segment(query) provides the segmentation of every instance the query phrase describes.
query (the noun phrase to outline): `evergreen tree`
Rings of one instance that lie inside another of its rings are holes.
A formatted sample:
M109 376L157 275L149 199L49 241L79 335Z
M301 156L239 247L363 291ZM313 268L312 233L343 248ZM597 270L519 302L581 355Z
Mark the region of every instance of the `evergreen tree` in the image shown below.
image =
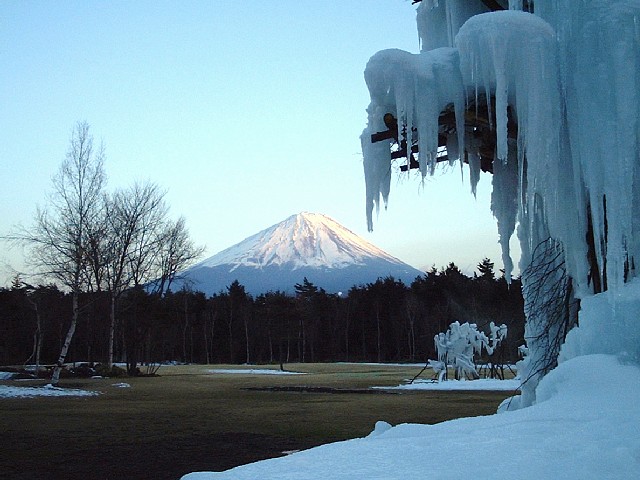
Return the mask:
M490 261L490 259L485 257L477 266L477 271L478 269L479 274L476 278L486 281L491 281L495 280L494 263Z

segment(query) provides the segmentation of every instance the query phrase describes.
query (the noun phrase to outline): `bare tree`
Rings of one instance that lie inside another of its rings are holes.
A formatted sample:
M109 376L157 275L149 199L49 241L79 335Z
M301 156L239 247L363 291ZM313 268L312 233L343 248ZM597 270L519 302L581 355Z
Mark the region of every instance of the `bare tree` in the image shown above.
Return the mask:
M128 275L127 286L138 291L139 295L132 295L131 298L134 303L142 299L140 294L150 295L149 301L151 306L169 290L179 271L185 268L202 253L203 249L193 245L182 217L176 221L166 219L167 210L162 201L148 203L150 208L143 211L140 220L128 259L127 271ZM130 316L123 328L128 371L131 375L136 372L136 365L143 339L147 336L151 324L153 313L148 308L145 313L138 316ZM150 199L156 198L153 194Z
M40 296L38 290L33 286L22 281L19 276L16 276L13 282L12 290L20 290L24 293L24 297L35 316L36 322L35 329L33 335L33 348L31 354L24 363L27 364L32 361L35 361L34 372L37 376L40 369L40 362L43 340L43 323L39 299L37 298Z
M186 225L185 218L181 216L177 221L165 221L156 239L156 253L154 265L152 271L156 275L148 280L154 280L154 286L153 293L162 296L171 288L171 284L176 278L179 272L183 270L195 261L204 252L204 247L195 246L189 235Z
M420 301L416 294L410 291L405 298L405 305L408 328L408 335L409 357L411 361L415 361L416 351L416 332L415 326L420 310Z
M522 273L524 304L524 309L527 320L525 335L527 346L527 361L522 370L523 385L528 391L533 392L540 379L556 366L560 349L566 338L567 333L576 325L578 320L579 300L575 298L572 279L567 273L565 263L565 252L562 243L549 237L536 246L531 256L531 263Z
M102 263L104 271L102 275L106 288L110 294L110 328L108 350L108 367L113 365L115 339L117 303L123 293L129 288L146 286L149 292L161 297L169 288L178 271L184 268L202 253L203 249L194 247L186 228L184 217L175 221L167 220L168 208L164 200L165 192L153 183L135 183L131 188L119 190L105 200L104 219L105 230L102 237L98 263Z
M103 146L94 151L93 140L87 122L79 122L73 130L69 149L58 172L53 178L53 190L49 197L48 208L37 209L34 223L31 228L24 228L10 237L29 248L30 260L39 273L55 280L70 290L72 297L72 310L71 321L52 378L52 384L57 384L75 331L80 312L79 294L89 288L88 273L91 232L95 230L95 226L100 214L102 190L106 180L103 167L104 155Z
M132 266L137 264L136 253L149 251L148 247L142 245L145 239L152 238L144 228L160 224L158 220L166 216L167 208L164 201L165 193L156 184L148 182L143 184L136 183L130 188L116 191L113 195L105 198L104 219L105 231L101 238L100 255L96 255L97 263L102 264L104 284L110 295L110 323L108 347L108 369L113 366L117 303L122 293L134 283L134 278Z

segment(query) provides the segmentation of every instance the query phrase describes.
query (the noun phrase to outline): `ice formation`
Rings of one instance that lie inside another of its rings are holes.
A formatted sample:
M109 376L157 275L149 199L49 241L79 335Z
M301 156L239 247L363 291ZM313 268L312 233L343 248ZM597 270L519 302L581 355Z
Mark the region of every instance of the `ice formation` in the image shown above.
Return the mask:
M399 141L418 146L418 166L423 176L432 173L438 158L438 148L445 136L449 162L458 159L469 164L472 182L478 178L480 163L479 128L467 119L482 114L494 139L492 211L496 217L507 278L512 273L508 239L517 230L522 252L520 267L530 312L526 333L529 355L523 364L533 380L523 391L523 405L535 401L535 374L543 357L548 354L551 336L565 338L567 325L552 324L549 304L561 307L579 297L585 324L568 336L560 358L601 351L594 331L608 331L607 350L640 359L640 344L625 341L625 327L612 331L602 327L607 318L621 319L627 328L638 328L637 321L617 313L616 295L636 274L636 263L640 258L640 18L640 0L548 0L500 2L510 10L489 12L481 0L422 0L416 15L422 49L418 55L392 49L375 54L366 66L365 79L371 95L367 126L362 135L368 225L372 229L372 211L390 195L390 140L371 144L371 134L385 130L384 113L391 113L397 118ZM592 320L589 313L590 296L604 292L610 313ZM443 113L455 113L455 124L443 120ZM524 12L523 3L535 5L534 13ZM553 287L563 281L564 291Z
M437 334L434 338L435 347L438 355L438 362L429 361L430 365L438 375L438 382L442 381L446 373L446 365L455 368L457 379L466 377L475 379L479 378L474 361L474 356L486 351L488 355L492 355L497 347L507 335L507 326L503 324L497 327L492 321L489 326L489 336L478 330L477 325L466 322L462 324L456 321L451 324L446 332Z

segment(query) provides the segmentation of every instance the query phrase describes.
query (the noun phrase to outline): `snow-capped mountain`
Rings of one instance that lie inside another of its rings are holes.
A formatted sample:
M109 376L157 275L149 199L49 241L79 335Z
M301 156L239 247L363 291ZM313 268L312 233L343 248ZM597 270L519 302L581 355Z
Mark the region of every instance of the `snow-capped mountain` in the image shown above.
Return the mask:
M423 273L376 247L325 215L305 212L290 217L195 265L181 274L183 280L176 282L174 289L179 289L186 281L193 289L202 291L209 295L225 290L234 280L238 280L253 295L278 290L291 293L296 283L301 283L305 277L314 284L330 292L348 291L352 286L374 282L377 278L391 276L409 283Z

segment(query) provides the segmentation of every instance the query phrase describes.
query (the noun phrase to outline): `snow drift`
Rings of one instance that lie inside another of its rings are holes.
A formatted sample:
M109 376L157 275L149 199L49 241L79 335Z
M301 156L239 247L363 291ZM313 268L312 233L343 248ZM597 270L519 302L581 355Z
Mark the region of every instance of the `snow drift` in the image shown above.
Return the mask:
M465 418L434 425L405 424L386 429L378 428L368 437L330 444L287 456L238 467L225 472L203 472L186 475L183 480L268 479L279 480L371 479L400 480L423 478L446 479L476 478L481 479L514 479L530 480L570 478L582 480L640 478L640 439L636 431L640 416L635 400L640 394L640 370L634 366L622 365L611 356L591 355L569 360L544 378L539 387L539 403L529 408L486 417Z

